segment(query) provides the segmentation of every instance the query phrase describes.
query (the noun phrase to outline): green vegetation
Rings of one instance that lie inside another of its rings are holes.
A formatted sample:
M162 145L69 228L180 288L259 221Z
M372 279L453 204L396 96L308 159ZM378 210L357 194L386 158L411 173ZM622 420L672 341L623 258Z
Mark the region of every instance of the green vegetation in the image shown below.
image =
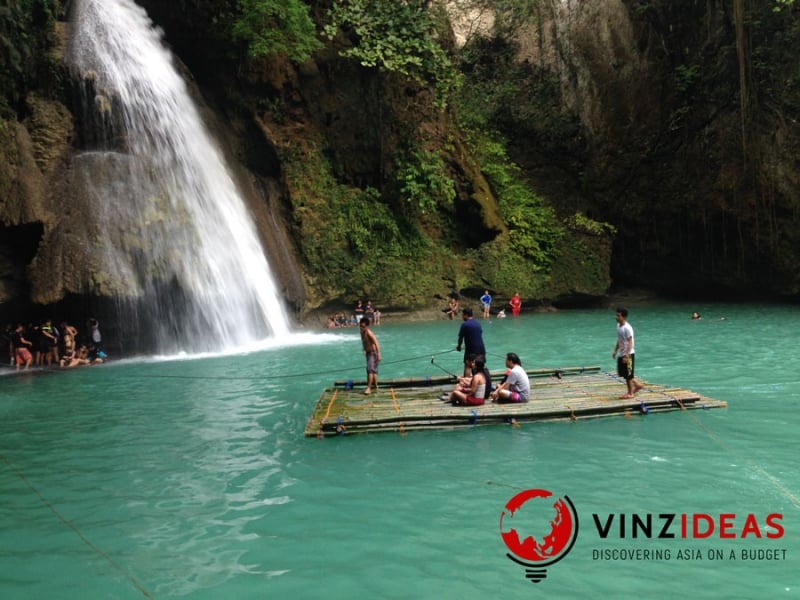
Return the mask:
M519 87L520 76L499 80L516 66L513 46L495 41L477 44L470 50L479 54L470 59L474 67L500 46L503 68L496 74L497 63L482 62L479 76L463 87L454 85L459 79L436 31L443 15L426 8L427 3L383 0L352 0L333 4L325 31L331 40L342 31L353 45L341 54L358 60L362 66L399 74L421 84L432 84L439 98L446 95L467 136L467 147L491 187L481 202L496 203L508 235L485 235L486 243L464 247L466 236L457 232L464 227L481 227L474 221L462 221L455 207L457 189L471 186L443 160L445 149L420 131L394 152L391 179L381 193L338 186L328 173L304 173L301 181L320 187L314 196L328 199L313 211L316 217L294 204L298 222L308 234L301 234L309 268L317 264L338 265L324 273L315 271L314 280L325 280L329 286L358 293L360 288L392 290L392 296L405 299L413 288L430 295L441 291L443 278L457 288L489 286L510 293L517 290L529 297L546 296L555 262L564 253L567 224L560 221L555 210L529 187L520 169L508 156L505 141L492 125L519 119L521 115L504 116L518 108L522 97L530 118L548 114L559 88L549 80L541 80L532 100L527 99L530 90ZM510 33L534 7L533 0L503 3L498 12L497 27ZM593 273L607 266L580 245L571 250L577 261L595 262ZM571 134L572 123L558 116L544 123L559 134ZM582 216L580 226L609 234L605 226ZM320 153L303 158L302 165L325 161ZM381 263L368 250L381 247ZM333 224L325 234L320 220ZM413 266L425 263L424 273Z
M493 188L498 199L500 211L509 228L509 246L519 257L525 259L529 268L534 271L543 271L550 265L554 248L563 234L563 228L556 218L555 211L544 203L522 179L519 167L509 160L503 144L499 141L499 135L495 133L495 139L491 139L484 133L481 137L471 136L473 150Z
M440 104L444 105L452 91L457 87L459 78L440 40L440 36L437 32L437 22L441 26L446 22L440 9L435 10L426 8L427 3L398 0L348 0L344 2L335 2L330 11L330 21L325 27L325 34L332 40L342 30L349 32L353 46L342 52L343 56L355 58L365 67L375 67L383 71L399 73L412 79L421 85L432 85Z
M332 175L329 163L316 144L307 143L304 148L291 150L282 157L287 182L291 195L296 233L301 245L307 276L323 295L351 297L379 292L381 297L407 306L419 306L442 288L442 273L439 266L451 263L428 236L411 221L398 217L392 213L378 191L373 188L362 190L338 183ZM390 301L385 300L381 302L385 307Z
M561 86L558 76L552 73L533 72L531 66L517 60L519 46L505 38L486 39L477 37L464 47L460 55L462 69L469 74L459 95L458 108L459 120L473 128L477 127L504 132L509 139L529 140L534 139L538 144L554 151L559 151L557 144L580 136L580 127L577 117L561 110Z
M612 224L598 222L591 219L578 211L564 220L565 224L569 229L595 236L600 236L607 235L611 236L616 235L617 230Z
M700 76L701 70L700 65L694 64L689 66L685 65L680 65L676 68L675 83L676 89L683 94L688 94L696 84Z
M610 241L616 233L612 226L592 220L581 213L559 214L558 199L543 199L532 189L522 170L508 154L508 138L513 138L514 145L526 147L536 143L539 153L556 154L563 151L564 140L580 139L579 122L576 117L561 110L560 85L557 76L533 72L530 66L517 60L519 49L508 33L521 23L529 21L536 1L507 2L495 30L497 34L495 38L476 37L468 41L460 55L463 70L468 74L458 96L457 115L470 147L497 198L499 210L509 232L481 248L479 252L485 267L482 272L492 274L494 287L510 292L516 290L528 297L551 297L577 289L593 294L602 293L609 284Z
M234 40L245 43L252 58L268 57L273 55L284 54L291 60L301 62L323 46L316 36L316 27L309 14L308 7L300 0L238 0L239 8L241 12L233 27Z
M408 214L412 215L416 214L423 215L436 212L443 206L451 206L456 194L453 180L447 173L445 164L440 155L434 152L414 148L400 153L395 162L397 170L395 177L402 203Z

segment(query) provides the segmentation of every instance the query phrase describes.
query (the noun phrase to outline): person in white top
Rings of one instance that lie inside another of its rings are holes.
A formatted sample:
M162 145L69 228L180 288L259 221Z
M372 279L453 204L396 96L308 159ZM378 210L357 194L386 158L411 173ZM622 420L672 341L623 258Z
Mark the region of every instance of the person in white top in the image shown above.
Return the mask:
M515 403L528 402L530 395L530 382L527 374L521 365L521 361L519 357L516 353L511 352L506 354L506 366L509 370L505 380L492 394L492 399L498 403Z
M627 321L628 312L627 308L621 307L617 307L615 316L617 323L617 341L611 358L617 358L617 374L626 381L627 393L621 396L622 399L629 399L634 397L644 386L635 376L635 351L634 332L632 326Z

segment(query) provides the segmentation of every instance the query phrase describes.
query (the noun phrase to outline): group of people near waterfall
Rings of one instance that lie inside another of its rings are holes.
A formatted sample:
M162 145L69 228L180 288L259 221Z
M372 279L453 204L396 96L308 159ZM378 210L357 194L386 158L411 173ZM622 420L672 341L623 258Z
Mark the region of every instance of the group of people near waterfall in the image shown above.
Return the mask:
M344 311L340 311L328 317L326 328L330 329L343 327L358 326L363 319L367 319L370 324L377 325L381 325L381 312L373 304L371 300L367 299L365 304L361 299L358 299L352 313L348 316Z
M100 364L107 358L102 348L102 336L98 321L93 318L87 320L85 333L80 333L76 327L64 321L58 327L53 324L52 319L47 318L37 323L7 325L3 333L3 339L7 342L10 362L18 371L33 367L53 367L70 368L83 365Z
M464 347L464 370L462 375L457 377L457 384L452 391L443 394L439 399L455 406L478 406L490 401L497 403L527 403L531 396L530 380L517 353L509 351L505 356L506 371L499 384L493 386L491 374L486 367L486 351L481 324L474 317L473 309L466 307L461 310L462 322L459 329L456 351L460 352ZM617 338L611 357L616 360L617 375L625 381L627 391L619 398L632 399L645 385L635 376L635 350L633 326L627 321L628 311L626 307L618 307L615 312ZM366 360L367 384L364 394L370 394L378 388L377 378L381 352L377 337L369 328L369 320L363 319L360 323L362 345ZM486 303L482 300L484 311Z
M448 296L448 305L442 311L450 320L454 320L459 312L459 304L460 296L457 291L452 291ZM479 299L482 311L482 315L484 319L490 319L493 299L490 292L487 288ZM519 292L515 292L510 298L506 305L510 308L512 316L516 317L520 315L522 307L522 300ZM496 312L496 318L506 318L506 313L505 306Z

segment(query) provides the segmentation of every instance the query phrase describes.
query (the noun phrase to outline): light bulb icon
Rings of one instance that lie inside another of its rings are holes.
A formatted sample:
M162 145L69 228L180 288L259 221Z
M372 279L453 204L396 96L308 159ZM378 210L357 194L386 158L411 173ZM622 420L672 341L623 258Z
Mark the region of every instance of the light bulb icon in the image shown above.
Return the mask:
M526 568L526 578L537 584L547 577L547 568L564 558L576 543L579 525L578 516L574 506L568 496L558 497L552 505L555 513L545 510L546 502L540 500L553 497L552 491L539 489L529 489L518 493L508 501L501 513L500 522L501 537L508 550L508 558ZM540 538L526 530L534 527L539 530L539 524L548 523L549 516L549 524L541 527L545 533Z

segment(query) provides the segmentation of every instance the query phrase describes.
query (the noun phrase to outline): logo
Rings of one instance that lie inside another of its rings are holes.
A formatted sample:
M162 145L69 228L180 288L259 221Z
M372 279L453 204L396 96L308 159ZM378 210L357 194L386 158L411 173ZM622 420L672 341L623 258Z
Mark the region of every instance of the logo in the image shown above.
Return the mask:
M717 514L660 512L656 513L620 513L603 516L593 512L592 517L599 540L609 540L612 547L596 547L591 549L591 558L596 561L729 561L771 561L786 560L787 548L774 548L771 543L784 537L783 514L775 512L766 514L726 512ZM741 540L758 546L748 548L726 546L729 540ZM676 542L672 547L663 547L664 540Z
M500 531L502 539L509 551L507 555L510 560L526 567L526 576L532 583L538 583L546 577L546 568L558 562L569 553L577 539L579 525L577 511L568 496L559 497L548 509L552 491L538 489L530 489L519 493L508 501L500 517ZM540 542L537 538L544 531Z

